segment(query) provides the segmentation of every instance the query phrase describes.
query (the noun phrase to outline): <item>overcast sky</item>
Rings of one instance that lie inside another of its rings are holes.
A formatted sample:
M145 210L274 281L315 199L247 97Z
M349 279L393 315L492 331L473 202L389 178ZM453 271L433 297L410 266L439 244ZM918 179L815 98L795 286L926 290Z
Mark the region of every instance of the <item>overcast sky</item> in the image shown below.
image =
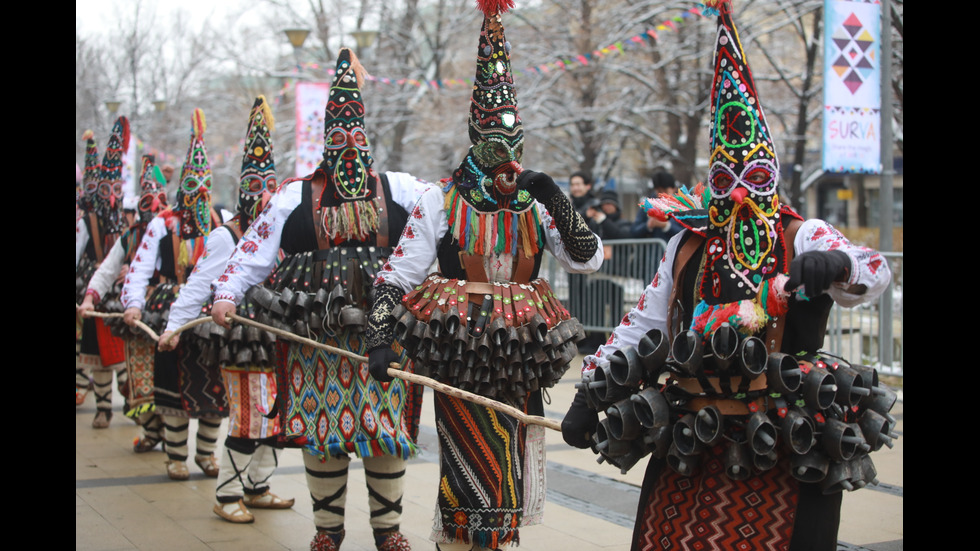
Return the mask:
M134 10L135 0L76 0L76 17L77 27L83 35L94 34L100 34L105 31L119 19L112 13L116 10ZM243 0L142 0L144 6L153 11L157 17L162 19L169 18L172 13L180 8L190 14L194 22L203 21L215 14L225 13L230 8L236 8L242 5Z

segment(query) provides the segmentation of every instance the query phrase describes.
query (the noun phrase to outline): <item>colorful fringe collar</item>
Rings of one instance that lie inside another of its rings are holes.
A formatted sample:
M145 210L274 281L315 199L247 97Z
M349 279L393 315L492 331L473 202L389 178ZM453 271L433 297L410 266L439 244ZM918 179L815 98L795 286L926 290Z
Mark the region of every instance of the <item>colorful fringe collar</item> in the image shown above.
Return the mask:
M321 223L326 234L335 241L345 241L349 240L368 241L370 236L377 233L379 226L379 219L380 199L376 194L375 199L348 201L335 206L321 207Z
M487 211L477 208L461 190L457 185L451 184L446 191L444 207L448 215L449 231L459 243L462 250L469 254L488 256L492 254L507 254L516 255L519 249L528 257L533 257L540 251L544 236L541 221L533 200L520 200L525 198L520 195L512 204L513 209L503 208Z

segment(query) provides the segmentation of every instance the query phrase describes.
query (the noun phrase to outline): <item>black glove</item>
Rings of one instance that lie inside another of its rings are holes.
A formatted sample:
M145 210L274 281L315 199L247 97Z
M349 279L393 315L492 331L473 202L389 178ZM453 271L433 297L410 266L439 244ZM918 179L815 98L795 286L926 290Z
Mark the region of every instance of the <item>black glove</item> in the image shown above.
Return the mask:
M388 375L387 371L390 363L398 360L398 357L392 349L388 346L380 346L370 350L368 357L369 372L374 379L380 382L391 382L394 378Z
M599 421L597 412L589 407L584 388L579 388L561 424L562 436L566 443L573 447L585 449L591 446L591 437Z
M560 192L560 189L551 177L544 173L525 170L518 176L517 184L518 188L526 189L535 199L542 203L544 203L556 193Z
M834 281L844 281L848 278L851 267L851 260L844 252L836 250L832 251L814 251L806 252L795 257L791 263L789 277L785 287L785 291L791 291L803 284L805 295L810 298L816 297L823 293Z

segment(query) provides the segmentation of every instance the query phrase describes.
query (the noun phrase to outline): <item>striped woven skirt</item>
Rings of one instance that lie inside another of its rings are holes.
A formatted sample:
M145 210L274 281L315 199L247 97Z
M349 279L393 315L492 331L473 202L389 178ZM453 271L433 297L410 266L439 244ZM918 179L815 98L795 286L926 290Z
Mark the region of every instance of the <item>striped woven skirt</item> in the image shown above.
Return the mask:
M512 417L472 403L435 392L435 416L440 445L440 479L434 530L431 539L440 543L456 542L475 543L481 547L496 548L507 543L519 544L519 528L522 523L525 485L524 474L526 427Z

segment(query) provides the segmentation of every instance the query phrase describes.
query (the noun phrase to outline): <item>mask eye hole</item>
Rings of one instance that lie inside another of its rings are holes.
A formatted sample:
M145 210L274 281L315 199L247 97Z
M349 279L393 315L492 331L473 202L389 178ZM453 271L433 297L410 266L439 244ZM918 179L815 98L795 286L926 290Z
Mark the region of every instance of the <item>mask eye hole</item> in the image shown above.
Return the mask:
M766 183L771 180L772 176L771 172L767 169L762 167L756 167L749 171L744 178L746 182L758 186Z
M728 189L732 184L734 182L734 178L729 174L725 172L719 172L712 176L712 185L715 189L724 190Z
M367 138L365 134L362 130L358 129L352 133L352 135L356 146L361 149L365 149L368 143Z
M270 179L266 184L266 186L270 193L275 193L278 187L278 182L274 179Z

